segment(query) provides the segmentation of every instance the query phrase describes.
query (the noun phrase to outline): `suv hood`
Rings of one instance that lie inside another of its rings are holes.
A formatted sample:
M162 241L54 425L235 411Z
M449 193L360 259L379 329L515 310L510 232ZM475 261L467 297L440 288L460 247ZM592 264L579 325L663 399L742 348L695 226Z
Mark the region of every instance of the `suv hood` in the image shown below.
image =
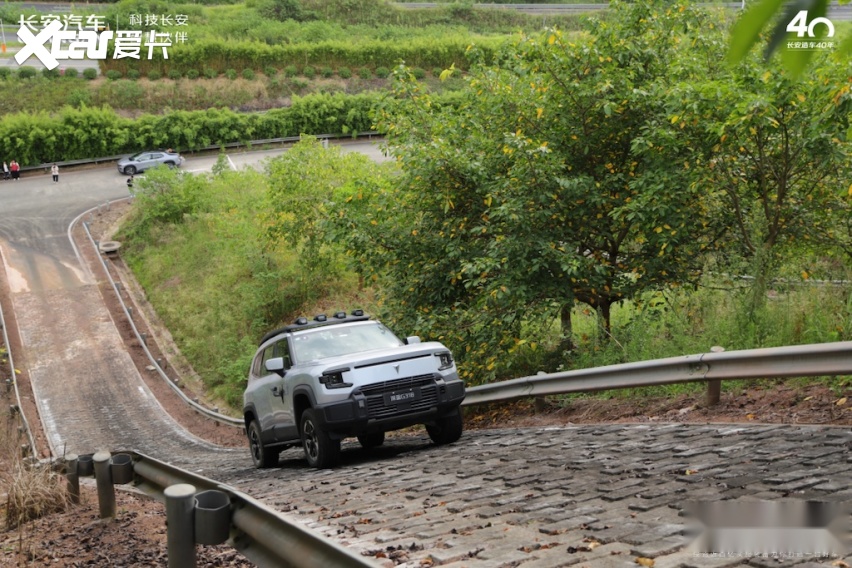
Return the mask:
M428 342L424 343L357 353L348 355L311 361L297 365L301 367L316 367L319 374L337 369L355 371L365 371L372 367L378 367L392 363L427 357L433 357L436 352L450 351L439 342ZM438 364L436 358L430 366L434 372L437 368Z

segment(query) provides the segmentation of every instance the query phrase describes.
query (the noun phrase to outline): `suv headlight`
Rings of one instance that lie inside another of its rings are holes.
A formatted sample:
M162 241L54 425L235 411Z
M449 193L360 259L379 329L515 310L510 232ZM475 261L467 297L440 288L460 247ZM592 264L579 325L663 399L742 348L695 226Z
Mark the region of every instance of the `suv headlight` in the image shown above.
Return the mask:
M319 378L319 382L323 384L326 388L331 389L351 387L351 383L344 382L342 375L344 371L349 371L348 367L347 369L338 369L324 372Z
M439 358L439 370L443 370L453 367L454 361L452 355L449 351L445 351L434 354Z

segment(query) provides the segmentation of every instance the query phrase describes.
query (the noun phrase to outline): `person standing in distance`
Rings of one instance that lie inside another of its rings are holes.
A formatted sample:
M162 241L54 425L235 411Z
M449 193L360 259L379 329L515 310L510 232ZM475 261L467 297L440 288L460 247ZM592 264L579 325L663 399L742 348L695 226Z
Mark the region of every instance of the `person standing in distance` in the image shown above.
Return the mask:
M54 163L51 168L52 177L54 183L58 183L59 179L59 169L58 164Z
M18 163L14 160L12 160L10 164L11 175L13 180L17 181L19 179L20 171L20 167Z

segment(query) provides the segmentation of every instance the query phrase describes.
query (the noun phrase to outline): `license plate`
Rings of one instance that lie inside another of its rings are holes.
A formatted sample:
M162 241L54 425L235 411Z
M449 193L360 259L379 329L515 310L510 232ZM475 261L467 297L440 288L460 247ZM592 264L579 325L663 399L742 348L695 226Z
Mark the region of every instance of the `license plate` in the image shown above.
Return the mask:
M419 386L414 388L406 389L383 394L385 406L407 405L419 399L421 395Z

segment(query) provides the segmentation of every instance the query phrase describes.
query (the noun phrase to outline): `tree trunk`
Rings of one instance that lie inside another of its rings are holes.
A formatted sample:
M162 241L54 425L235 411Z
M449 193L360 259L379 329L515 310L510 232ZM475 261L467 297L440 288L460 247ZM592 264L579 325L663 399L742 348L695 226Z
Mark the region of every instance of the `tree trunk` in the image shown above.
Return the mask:
M574 301L572 300L561 307L560 313L561 335L560 349L563 351L569 351L574 349L573 338L572 320L571 317Z

